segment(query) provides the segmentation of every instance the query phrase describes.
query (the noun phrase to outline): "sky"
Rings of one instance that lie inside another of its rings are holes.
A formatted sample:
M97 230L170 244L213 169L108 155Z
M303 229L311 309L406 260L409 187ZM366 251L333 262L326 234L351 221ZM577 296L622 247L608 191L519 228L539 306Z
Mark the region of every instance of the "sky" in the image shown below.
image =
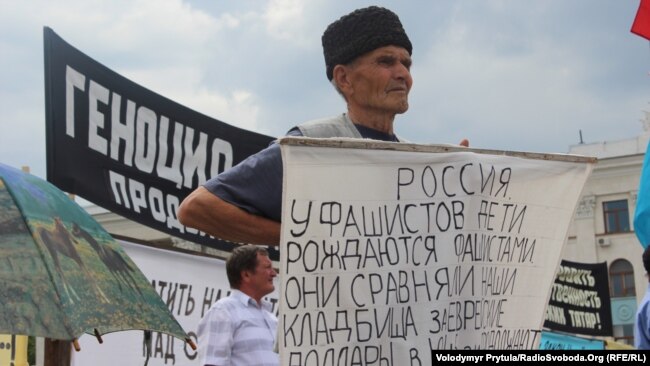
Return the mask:
M643 111L650 111L650 42L629 32L640 0L459 0L413 1L249 0L227 1L193 0L0 0L0 162L14 167L29 166L33 174L46 178L43 26L51 27L60 37L90 57L135 82L181 104L226 123L271 136L280 136L293 126L307 120L335 115L345 111L345 104L326 78L320 37L328 24L354 9L372 5L385 6L398 14L413 45L413 87L409 96L410 110L395 119L396 134L415 143L456 143L467 137L474 148L557 153L567 153L570 146L580 142L580 131L586 143L632 138L642 133Z

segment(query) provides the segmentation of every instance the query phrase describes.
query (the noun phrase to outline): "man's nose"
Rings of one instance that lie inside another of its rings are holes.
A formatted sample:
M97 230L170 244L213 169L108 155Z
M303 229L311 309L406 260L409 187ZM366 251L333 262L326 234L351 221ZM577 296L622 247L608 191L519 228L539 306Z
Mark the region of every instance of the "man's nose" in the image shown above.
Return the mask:
M410 78L410 71L408 67L398 62L395 68L395 74L398 79L402 79L406 80L406 79Z

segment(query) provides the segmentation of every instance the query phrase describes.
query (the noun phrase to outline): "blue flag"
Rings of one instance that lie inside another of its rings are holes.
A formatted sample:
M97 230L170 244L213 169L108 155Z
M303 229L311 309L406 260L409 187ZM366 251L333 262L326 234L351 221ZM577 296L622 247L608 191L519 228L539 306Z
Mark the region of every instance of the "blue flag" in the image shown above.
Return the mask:
M650 242L650 155L647 148L644 160L638 191L637 201L634 218L634 229L638 239L643 247L646 248Z

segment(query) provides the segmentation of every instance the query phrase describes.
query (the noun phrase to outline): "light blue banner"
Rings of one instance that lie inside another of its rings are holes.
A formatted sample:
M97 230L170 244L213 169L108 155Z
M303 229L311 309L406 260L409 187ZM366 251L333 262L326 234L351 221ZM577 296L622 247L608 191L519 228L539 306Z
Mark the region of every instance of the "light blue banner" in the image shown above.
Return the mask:
M650 153L649 155L647 147L641 175L634 218L634 230L641 244L645 249L650 243Z
M601 350L605 349L603 340L588 339L546 331L542 331L540 345L540 349L549 350Z

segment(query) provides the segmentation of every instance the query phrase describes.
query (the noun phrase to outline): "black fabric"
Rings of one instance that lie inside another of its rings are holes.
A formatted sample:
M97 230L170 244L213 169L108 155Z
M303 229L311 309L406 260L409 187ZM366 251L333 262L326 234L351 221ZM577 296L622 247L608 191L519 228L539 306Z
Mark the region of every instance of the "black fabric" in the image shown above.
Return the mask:
M580 334L596 336L613 336L613 323L609 287L607 263L580 263L562 260L549 299L544 327L554 331L576 334Z
M75 194L126 218L176 237L228 252L238 245L216 239L180 224L177 218L177 210L180 203L197 186L213 176L265 148L274 138L238 128L192 110L143 87L112 71L68 44L48 27L44 30L47 180L66 192ZM277 260L277 255L271 253L271 257Z
M412 51L412 45L397 15L391 11L382 7L372 6L366 8L358 9L342 17L328 26L322 37L322 42L326 66L326 74L329 80L332 80L334 67L339 64L346 64L363 54L383 46L394 45L405 48L411 55Z

